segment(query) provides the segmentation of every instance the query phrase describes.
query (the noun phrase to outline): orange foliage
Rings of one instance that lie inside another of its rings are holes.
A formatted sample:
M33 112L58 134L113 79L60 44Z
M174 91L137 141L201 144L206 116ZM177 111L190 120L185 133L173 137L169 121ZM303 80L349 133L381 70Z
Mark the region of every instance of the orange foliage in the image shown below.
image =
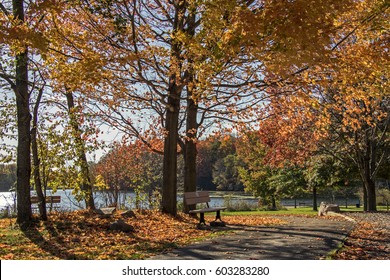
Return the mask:
M374 223L360 222L351 233L348 238L344 243L344 247L333 256L334 259L351 260L368 260L372 259L379 260L388 260L390 251L388 244L390 236L388 230L382 229L377 228Z
M266 89L269 99L265 111L268 118L259 122L260 134L265 144L269 147L268 158L270 163L275 164L286 162L303 163L307 157L317 150L318 144L326 140L345 142L349 145L348 150L361 144L361 139L355 136L369 128L376 129L389 118L388 107L389 92L388 73L389 66L388 37L388 6L382 1L369 0L353 3L354 9L344 11L334 22L337 31L334 35L333 44L327 47L326 58L316 59L314 64L309 64L300 71L295 72L290 70L290 76L283 75L283 71L279 73L274 66L270 66L266 79L270 86ZM295 5L302 5L303 1L294 1ZM288 64L277 64L280 68ZM287 17L287 21L293 20Z

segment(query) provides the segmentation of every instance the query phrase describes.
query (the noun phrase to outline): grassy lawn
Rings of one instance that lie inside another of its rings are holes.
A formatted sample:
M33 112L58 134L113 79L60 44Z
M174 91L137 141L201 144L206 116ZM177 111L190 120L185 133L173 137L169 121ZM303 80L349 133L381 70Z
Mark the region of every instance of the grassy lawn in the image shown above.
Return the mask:
M314 216L318 214L318 212L313 210L311 207L300 207L298 208L289 208L286 210L279 210L275 211L267 210L244 211L236 211L228 212L226 211L222 214L227 216L232 215L312 215Z
M289 207L285 210L279 210L275 211L269 210L264 210L242 211L226 211L222 214L228 216L231 215L285 215L309 215L314 216L318 215L318 211L314 211L311 207L299 207L295 208L293 207ZM344 212L363 212L365 208L361 207L349 206L347 208L344 206L340 206L341 213ZM386 206L377 206L377 210L380 211L387 211L387 210Z

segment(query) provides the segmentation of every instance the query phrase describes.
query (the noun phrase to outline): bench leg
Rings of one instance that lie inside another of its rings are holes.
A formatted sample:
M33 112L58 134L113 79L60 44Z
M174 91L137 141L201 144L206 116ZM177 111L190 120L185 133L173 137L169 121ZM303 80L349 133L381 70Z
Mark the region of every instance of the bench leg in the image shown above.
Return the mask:
M204 213L200 213L200 217L199 224L200 226L203 222L204 225L206 225L206 222L204 217Z
M222 223L221 216L219 209L217 212L216 210L216 216L215 221L220 220Z
M216 211L216 216L215 221L211 222L210 223L211 226L215 226L222 227L220 226L224 227L226 225L225 222L223 222L221 218L221 214L220 211ZM220 221L217 221L218 220Z

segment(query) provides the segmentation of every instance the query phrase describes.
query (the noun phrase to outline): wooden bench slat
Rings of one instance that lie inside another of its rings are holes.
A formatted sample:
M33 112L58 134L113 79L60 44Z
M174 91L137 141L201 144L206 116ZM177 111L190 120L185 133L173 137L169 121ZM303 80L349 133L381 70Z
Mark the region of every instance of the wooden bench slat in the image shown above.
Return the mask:
M210 202L210 199L209 192L205 191L201 191L203 192L190 192L184 193L185 200L187 205L191 205L201 203L206 203Z
M46 196L46 203L61 203L61 196ZM39 203L39 198L36 196L32 196L31 198L31 202L32 204L36 204Z
M198 192L185 192L184 195L186 199L190 198L205 197L209 197L209 192L207 191L200 191Z
M203 197L201 198L192 198L186 199L186 203L187 205L191 205L201 203L206 203L210 202L210 198Z
M213 212L224 210L227 208L225 207L216 207L214 208L206 208L194 210L191 210L188 212L193 213L198 213Z
M46 198L46 202L49 203L60 203L61 201L61 196L47 196Z

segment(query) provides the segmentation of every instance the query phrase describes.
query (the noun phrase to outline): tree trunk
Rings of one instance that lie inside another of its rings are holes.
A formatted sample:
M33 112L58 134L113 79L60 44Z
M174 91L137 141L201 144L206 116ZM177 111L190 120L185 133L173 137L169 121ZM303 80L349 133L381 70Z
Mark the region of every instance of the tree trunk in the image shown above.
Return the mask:
M374 175L376 167L375 168L376 156L376 143L370 139L366 131L365 145L365 150L356 150L358 161L358 166L360 175L363 182L365 193L367 197L365 202L364 209L366 211L377 211L376 202L375 181L375 177Z
M272 210L277 210L276 201L275 197L273 194L271 198L272 204Z
M184 81L182 79L182 66L184 59L181 53L182 43L173 39L171 42L171 60L168 93L166 109L165 130L163 169L163 178L162 195L161 210L165 213L175 216L177 215L177 152L179 123L180 101ZM175 5L175 13L172 31L173 35L177 32L185 32L184 27L187 1L178 1L177 5Z
M197 106L192 97L189 90L187 100L187 107L186 134L184 156L184 192L196 192L196 169L197 149L196 145L197 131L198 126L197 121ZM184 201L184 212L187 213L191 210L195 209L195 205L186 205Z
M176 84L176 77L174 73L170 78L170 86L168 100L168 106L166 114L166 123L165 127L166 131L166 135L164 143L163 174L162 199L161 207L163 212L176 216L177 214L177 156L178 134L178 121L180 105L180 94L177 89Z
M195 99L193 90L195 86L195 78L194 71L192 67L193 63L193 59L189 57L188 62L190 66L188 71L186 74L188 75L187 94L187 109L186 130L186 134L184 156L184 192L196 192L196 178L197 172L196 168L197 160L197 148L196 144L197 136L198 132L197 131L199 126L197 121L198 107ZM188 27L186 31L189 37L193 37L195 34L196 22L196 18L195 11L189 11L188 22ZM186 205L185 200L184 201L184 212L188 214L190 210L194 210L196 207L196 205Z
M366 179L364 182L365 188L367 192L367 210L365 211L377 211L376 203L376 199L375 182L370 178L366 178Z
M30 222L32 218L30 188L31 164L30 146L31 142L30 127L31 116L29 106L30 94L28 88L28 53L27 48L24 51L16 55L15 59L16 69L16 78L14 91L16 96L17 116L18 137L17 150L17 184L16 188L17 198L17 223L22 224ZM14 18L24 22L24 7L23 0L13 0L13 14Z
M313 186L313 209L314 211L318 211L317 204L317 187L315 186Z
M92 189L92 185L90 177L88 163L85 150L85 144L82 138L82 134L77 117L74 111L75 107L73 95L71 92L67 92L66 95L69 114L70 122L71 126L73 130L73 136L75 141L76 149L78 159L78 163L82 175L81 190L82 190L87 209L94 210L95 208Z
M364 183L362 187L363 189L363 201L364 211L367 211L368 199L367 195L367 191L365 186Z
M34 108L33 117L33 121L31 133L31 146L33 161L34 170L33 174L35 187L37 194L39 200L38 205L40 216L41 219L45 221L47 220L47 213L45 195L42 186L41 178L40 173L40 161L38 153L37 133L38 127L37 129L38 123L38 110L41 100L43 92L43 87L39 92Z

